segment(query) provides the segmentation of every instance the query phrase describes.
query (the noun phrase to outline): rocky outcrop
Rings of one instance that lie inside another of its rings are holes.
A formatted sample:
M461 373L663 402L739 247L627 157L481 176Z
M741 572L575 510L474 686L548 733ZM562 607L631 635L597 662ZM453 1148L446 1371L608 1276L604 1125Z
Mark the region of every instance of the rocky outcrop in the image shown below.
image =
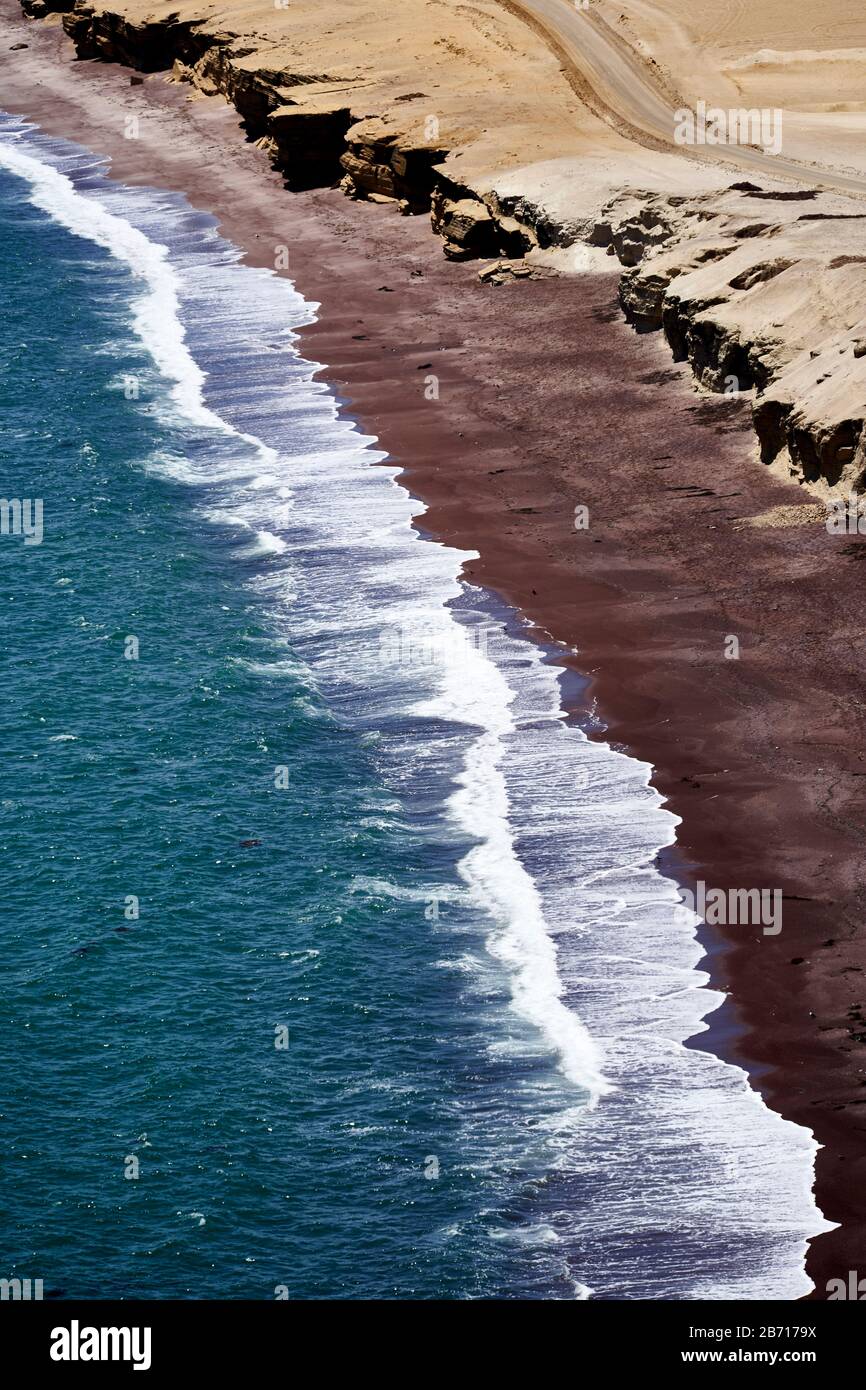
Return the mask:
M433 194L431 215L434 230L444 239L446 256L455 259L496 256L521 256L538 244L532 228L504 212L494 194L481 198L449 179L441 178Z
M852 214L844 199L811 190L777 192L739 183L724 194L686 199L623 197L608 206L598 236L626 266L619 297L627 317L642 331L662 329L677 360L688 361L702 385L712 391L753 393L753 416L764 462L785 462L792 477L831 492L864 491L866 481L866 219Z
M83 58L98 58L118 62L145 72L151 72L170 67L175 57L187 57L192 47L187 41L199 22L190 20L180 21L175 15L159 21L136 20L114 12L76 3L64 16L63 27L74 43L79 56Z
M446 255L456 258L504 254L518 256L537 243L531 226L499 206L493 193L467 185L458 189L440 168L450 152L448 146L409 118L398 123L391 112L372 117L366 109L364 84L355 71L321 71L298 62L269 65L267 47L221 30L205 18L135 17L78 0L22 0L28 4L66 5L63 24L81 57L116 61L145 72L168 70L208 95L222 94L237 109L251 138L260 141L293 190L340 183L346 193L356 198L395 201L406 214L431 213L432 227L444 239Z
M51 13L64 13L69 11L73 8L74 0L21 0L21 4L25 14L32 18L42 18Z
M369 119L355 123L346 133L345 150L339 161L344 174L343 188L350 196L363 197L373 195L403 203L405 211L416 213L429 211L439 180L437 169L449 152L443 145L424 141L420 133L413 139L412 132L399 132L389 128L385 121Z

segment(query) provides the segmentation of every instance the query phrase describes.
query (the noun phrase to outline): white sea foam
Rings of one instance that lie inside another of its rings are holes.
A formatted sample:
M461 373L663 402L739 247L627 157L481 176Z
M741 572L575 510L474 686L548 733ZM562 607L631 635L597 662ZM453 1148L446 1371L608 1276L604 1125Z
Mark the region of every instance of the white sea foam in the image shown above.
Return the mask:
M440 883L431 883L407 887L389 880L359 875L355 875L349 886L349 894L359 893L369 897L386 897L406 902L427 904L434 900L438 902L456 902L461 900L462 894L459 889L444 886Z
M162 374L171 382L171 400L189 422L232 434L238 433L222 417L205 405L203 394L205 376L186 346L185 333L179 314L178 279L165 246L151 240L124 218L114 215L94 199L78 192L70 178L48 163L35 158L19 147L20 134L6 135L0 142L0 167L25 180L31 187L31 201L72 233L98 245L123 262L146 287L146 293L132 303L134 328ZM272 461L277 455L258 440L246 435L243 440L256 448L263 460Z
M169 383L170 399L192 424L224 436L228 447L151 460L147 466L184 485L209 490L203 513L219 524L266 539L256 587L276 626L291 639L293 671L306 664L313 686L373 744L390 720L396 753L382 771L390 793L434 804L445 793L450 824L466 843L459 870L466 889L455 898L446 885L368 886L419 909L434 896L456 907L468 893L490 955L471 951L472 936L444 942L442 966L473 991L496 995L495 969L510 987L511 1016L488 1041L492 1057L537 1058L537 1097L547 1105L535 1133L564 1193L555 1219L518 1228L513 1240L551 1239L567 1250L574 1297L797 1298L811 1288L802 1268L806 1239L828 1227L811 1196L815 1144L810 1132L770 1113L738 1068L686 1045L721 998L706 987L693 925L684 920L676 889L652 864L657 851L674 840L677 823L649 785L650 768L593 741L563 720L556 673L517 629L506 630L487 598L458 579L466 554L419 538L411 523L425 510L408 496L380 451L340 416L331 395L293 348L292 330L311 319L312 309L286 280L238 265L238 255L178 199L107 184L81 194L51 163L51 144L30 138L27 152L8 133L0 137L0 165L26 179L40 208L124 261L147 287L135 310L135 329ZM397 629L434 642L440 660L419 664L411 641L385 660L382 640Z
M277 535L265 529L256 531L254 542L244 548L241 553L248 558L279 555L283 554L287 548L287 542Z
M538 890L516 853L504 775L505 737L515 731L511 709L515 696L497 665L473 646L467 628L455 626L455 635L463 641L450 643L452 659L443 663L444 688L441 695L419 707L419 713L475 723L484 731L468 750L460 788L451 799L453 812L464 829L480 841L463 859L460 869L480 908L492 914L498 927L489 940L490 950L512 973L515 1008L555 1045L565 1076L588 1091L591 1107L612 1088L603 1074L600 1051L574 1011L563 1003L556 948L545 921Z

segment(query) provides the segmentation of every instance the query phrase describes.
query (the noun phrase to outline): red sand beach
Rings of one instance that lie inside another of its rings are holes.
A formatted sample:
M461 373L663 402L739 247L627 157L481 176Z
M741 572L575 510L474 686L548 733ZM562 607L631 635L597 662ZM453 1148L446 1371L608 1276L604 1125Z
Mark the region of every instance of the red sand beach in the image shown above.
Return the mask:
M321 311L300 344L362 424L405 469L404 480L429 506L423 526L445 540L479 553L466 572L523 611L540 631L573 649L604 738L655 766L654 784L683 821L672 867L685 884L783 890L785 919L778 937L745 926L727 930L727 950L712 953L712 978L732 998L723 1023L703 1038L747 1065L766 1100L787 1117L813 1130L820 1144L815 1195L825 1215L841 1227L814 1241L807 1266L818 1296L866 1258L866 1031L859 861L866 834L865 654L859 625L864 551L857 536L829 536L824 526L746 527L734 521L812 500L758 463L747 403L700 393L659 335L638 336L618 310L616 272L483 285L474 265L447 262L424 217L401 218L394 209L351 202L335 190L289 194L221 98L188 100L189 90L158 74L142 81L120 67L77 61L58 23L24 22L15 0L0 0L1 106L110 157L118 179L182 189L258 264L273 266L277 247L289 247L288 273ZM139 115L139 139L124 139L125 117ZM589 507L590 527L574 529L575 506ZM439 400L425 399L425 378L439 379ZM724 655L729 634L739 640L739 660Z

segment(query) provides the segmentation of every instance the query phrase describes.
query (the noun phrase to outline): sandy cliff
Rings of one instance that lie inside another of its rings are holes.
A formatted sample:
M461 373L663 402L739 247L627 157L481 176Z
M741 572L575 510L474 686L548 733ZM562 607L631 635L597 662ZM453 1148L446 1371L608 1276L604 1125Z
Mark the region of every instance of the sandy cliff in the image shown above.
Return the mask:
M608 103L596 101L545 35L525 21L513 0L405 0L397 7L375 0L290 1L267 8L250 0L220 6L197 0L160 5L124 0L101 4L64 0L23 0L32 16L63 10L62 23L81 57L107 59L190 83L199 93L226 97L240 113L249 137L262 143L291 188L316 187L340 181L349 196L393 201L404 214L429 214L450 258L525 256L585 241L614 253L625 266L622 307L640 329L663 329L677 358L688 360L706 389L752 393L762 459L822 492L860 491L866 484L866 188L863 199L773 178L756 183L738 176L723 150L683 151L617 128ZM627 4L609 19L620 36L648 61L665 92L691 100L786 102L786 115L829 105L830 96L851 118L866 51L866 24L852 0L833 0L817 33L815 18L773 0L775 20L761 7L694 5ZM766 48L768 32L785 44L786 59ZM832 151L834 129L825 112L824 149Z

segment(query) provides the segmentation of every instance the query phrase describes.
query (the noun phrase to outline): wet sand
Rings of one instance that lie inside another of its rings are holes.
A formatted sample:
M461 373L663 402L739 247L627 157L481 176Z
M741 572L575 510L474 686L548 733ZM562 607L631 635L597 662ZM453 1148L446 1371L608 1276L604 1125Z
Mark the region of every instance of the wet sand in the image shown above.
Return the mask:
M780 888L785 894L782 932L773 938L752 927L729 928L711 958L712 976L732 998L700 1040L746 1064L770 1105L814 1131L820 1143L816 1192L821 1209L842 1228L814 1241L807 1268L821 1297L828 1279L866 1268L866 1016L859 981L866 955L859 938L863 901L859 868L866 831L866 663L859 610L866 552L858 536L830 537L822 524L781 529L738 527L735 521L812 500L757 463L747 402L702 395L658 335L638 337L617 310L617 271L485 286L473 265L446 262L425 218L401 218L393 208L351 203L335 190L289 195L221 98L189 100L189 88L92 62L78 62L58 23L25 23L14 0L0 0L0 105L112 158L116 178L184 190L256 264L273 266L288 248L288 273L322 311L300 343L359 420L405 469L404 481L429 504L424 529L481 555L466 572L525 612L540 631L576 650L574 668L586 675L600 736L655 765L655 785L682 820L678 849L664 864L687 884L700 878L714 888ZM574 529L575 506L589 507L589 529ZM139 116L138 139L124 138L128 116ZM729 636L739 639L739 659L724 655ZM438 400L427 400L429 377L438 378Z

